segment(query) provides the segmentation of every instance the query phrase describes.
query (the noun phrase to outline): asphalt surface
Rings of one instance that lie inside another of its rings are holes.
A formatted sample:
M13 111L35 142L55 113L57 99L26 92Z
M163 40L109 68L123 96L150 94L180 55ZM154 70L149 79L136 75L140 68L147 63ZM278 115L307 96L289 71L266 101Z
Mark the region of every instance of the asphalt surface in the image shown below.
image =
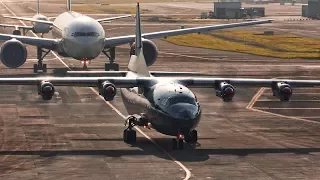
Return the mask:
M191 179L319 179L320 175L320 133L320 88L295 89L291 102L281 103L271 95L270 89L250 88L237 87L234 102L226 103L216 97L213 89L194 89L203 110L202 119L198 128L199 136L198 144L194 147L187 145L183 151L171 151L171 137L160 134L153 130L141 129L145 134L137 133L138 138L135 146L126 145L122 140L122 134L124 127L124 118L120 115L127 115L119 95L108 105L90 88L59 87L52 101L44 101L38 96L36 86L0 86L0 179L156 179L184 179L189 175L177 162L182 163L191 173ZM274 78L278 77L306 79L319 77L318 60L286 60L234 53L177 46L158 40L154 40L160 50L157 62L149 69L163 71L197 71L210 73L216 76L236 77ZM36 56L35 47L28 46L28 60L20 69L9 69L0 63L0 75L8 74L23 75L31 73ZM50 54L46 57L49 73L68 70L54 55ZM120 65L121 70L126 70L129 52L128 45L117 48L116 60ZM17 15L32 13L24 4L4 2L4 4ZM132 34L135 29L119 25L117 29L109 30L106 24L107 36ZM101 56L89 64L89 70L102 70L105 60L105 56ZM67 58L61 58L72 70L82 70L80 62ZM163 25L159 27L151 26L144 23L144 32L175 27ZM21 22L1 18L0 23L19 23ZM10 28L1 29L1 33L11 33ZM1 3L4 14L10 13ZM54 12L55 8L50 8L49 12ZM115 23L127 22L127 20L114 22ZM272 25L261 25L267 28ZM30 32L27 36L34 36Z

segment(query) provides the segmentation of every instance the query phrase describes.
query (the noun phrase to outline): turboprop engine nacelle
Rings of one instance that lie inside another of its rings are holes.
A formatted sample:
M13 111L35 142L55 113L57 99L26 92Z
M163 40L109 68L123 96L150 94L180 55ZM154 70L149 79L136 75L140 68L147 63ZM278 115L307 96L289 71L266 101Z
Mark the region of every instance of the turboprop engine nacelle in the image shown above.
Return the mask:
M280 101L289 101L292 95L292 89L290 85L286 83L282 82L276 82L272 84L272 91L274 96L279 97Z
M19 67L25 63L27 58L27 50L25 46L19 41L16 39L12 39L3 43L0 50L0 58L3 64L7 67L11 68L15 68Z
M42 96L43 100L51 100L55 92L55 88L54 88L53 84L47 81L42 81L39 86L38 89L38 94Z
M151 41L147 39L143 39L142 41L143 49L143 53L146 63L146 64L148 67L154 64L155 61L157 60L158 52L157 46ZM135 55L135 44L134 42L131 46L130 51L130 56L133 55Z
M114 98L116 94L116 89L115 85L107 81L103 81L105 82L102 82L100 87L99 90L99 94L104 97L105 100L108 101L112 101Z
M232 101L233 96L235 95L235 91L234 87L230 84L229 84L226 82L221 82L221 84L220 82L216 88L216 96L217 96L224 100L223 101L227 102Z

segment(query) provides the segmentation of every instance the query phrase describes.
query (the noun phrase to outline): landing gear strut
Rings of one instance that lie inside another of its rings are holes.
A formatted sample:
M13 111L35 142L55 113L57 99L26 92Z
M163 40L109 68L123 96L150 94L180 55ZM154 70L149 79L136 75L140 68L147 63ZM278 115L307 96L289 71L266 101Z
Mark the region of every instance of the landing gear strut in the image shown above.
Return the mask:
M42 48L38 47L37 48L37 55L38 63L36 64L34 64L33 69L34 69L34 73L36 73L39 71L37 70L42 70L43 72L47 72L47 65L45 64L43 64L43 60L46 55L50 52L50 50L46 51L45 52Z
M129 124L128 125L128 127L124 130L123 134L123 138L124 142L131 144L136 142L136 132L137 131L133 130L133 128L136 124L137 118L133 116L129 116L126 121L125 125Z
M179 133L178 134L176 138L174 139L172 139L172 149L183 149L184 145L184 141L188 143L189 143L193 144L197 142L198 138L197 132L196 130L192 130L191 132L185 134Z
M115 47L111 47L113 48L106 49L102 51L108 58L110 62L111 63L105 63L105 71L107 71L111 70L111 69L115 71L119 71L119 64L118 64L114 62L115 58Z
M183 138L184 138L182 134L180 133L178 133L177 137L174 139L172 139L172 149L183 149L184 145L184 143Z

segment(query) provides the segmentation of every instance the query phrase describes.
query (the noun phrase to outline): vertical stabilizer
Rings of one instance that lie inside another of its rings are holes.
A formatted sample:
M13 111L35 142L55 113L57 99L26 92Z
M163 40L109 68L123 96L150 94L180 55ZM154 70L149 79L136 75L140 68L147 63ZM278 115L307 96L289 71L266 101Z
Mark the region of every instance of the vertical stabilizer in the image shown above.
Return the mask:
M39 1L41 0L37 0L37 14L41 13L40 12L40 2Z
M146 63L143 52L143 47L142 38L141 27L140 12L139 3L137 3L136 12L136 23L135 42L135 55L131 55L128 67L129 70L138 74L145 76L150 76Z
M71 0L67 0L67 10L70 11L71 11Z

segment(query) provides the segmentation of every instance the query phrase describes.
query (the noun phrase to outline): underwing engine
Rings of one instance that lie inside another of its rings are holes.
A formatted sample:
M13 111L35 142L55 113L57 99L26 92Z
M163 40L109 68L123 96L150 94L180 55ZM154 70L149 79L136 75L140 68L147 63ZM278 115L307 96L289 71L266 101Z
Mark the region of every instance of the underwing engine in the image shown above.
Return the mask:
M157 47L156 46L152 41L145 39L142 40L143 49L143 53L146 63L146 64L148 67L154 64L157 59L158 53ZM134 42L131 46L130 51L130 56L133 55L135 55L135 44Z
M222 82L220 83L216 86L216 96L217 96L224 100L223 101L227 102L232 101L233 96L235 95L235 91L234 87L230 84L229 84L226 82Z
M105 82L102 82L99 88L99 94L104 97L105 100L108 101L112 101L114 98L116 94L116 89L115 85L107 81L103 81Z
M0 57L3 64L7 67L11 68L15 68L19 67L25 63L27 58L27 50L25 46L19 41L15 39L11 39L2 44L0 51Z
M282 101L289 101L292 95L292 89L290 85L286 83L282 82L274 82L272 85L272 89L273 95L279 98L281 102Z
M38 87L38 94L42 96L43 100L51 100L55 92L55 88L54 88L53 84L47 81L42 81Z

